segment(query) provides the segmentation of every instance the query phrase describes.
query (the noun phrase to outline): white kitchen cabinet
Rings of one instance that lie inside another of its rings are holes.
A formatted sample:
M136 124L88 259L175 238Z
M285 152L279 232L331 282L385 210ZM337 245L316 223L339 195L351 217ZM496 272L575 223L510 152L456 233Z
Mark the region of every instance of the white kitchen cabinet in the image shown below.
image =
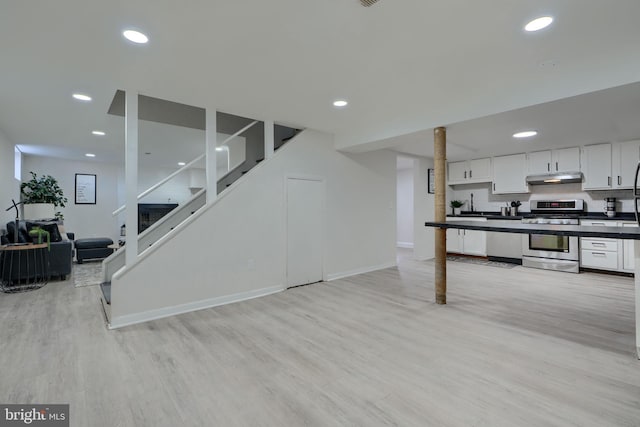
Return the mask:
M466 161L452 162L448 163L448 185L474 183L491 182L491 158L483 158Z
M459 162L448 162L448 184L465 183L467 179L468 161L461 161Z
M534 152L528 154L528 173L532 175L561 172L575 172L580 171L580 147L569 148Z
M633 189L636 166L640 160L640 141L629 141L627 142L617 143L612 145L612 165L613 171L612 188L621 189Z
M611 145L610 143L585 146L583 148L583 163L584 181L582 185L582 190L589 190L608 189L612 188L612 156Z
M581 238L581 254L580 265L583 267L624 272L634 272L634 240L599 238ZM581 220L580 225L606 226L637 227L636 222L626 222L611 220Z
M461 230L457 229L447 229L446 234L446 248L447 252L454 253L463 253L462 237Z
M580 147L574 147L570 148L552 150L552 159L551 172L576 172L581 170L580 165Z
M581 267L616 271L619 269L619 261L618 240L606 238L588 238L584 237L580 239L581 252L580 261ZM618 225L617 221L605 220L581 220L579 225L588 226L605 226L614 227Z
M634 253L634 240L621 240L622 252L621 267L622 271L634 273L635 272ZM623 227L636 227L639 225L635 222L622 222L619 224Z
M487 255L486 248L486 231L468 230L447 229L447 252L464 254L468 255L485 256ZM447 218L447 222L458 221L466 221L485 222L487 218L471 218L466 217L462 218Z
M537 175L551 173L551 163L552 161L551 150L547 150L545 151L540 151L536 152L528 153L528 173L531 175Z
M527 169L527 160L525 154L518 154L514 155L493 157L493 194L528 193L529 191L526 181Z

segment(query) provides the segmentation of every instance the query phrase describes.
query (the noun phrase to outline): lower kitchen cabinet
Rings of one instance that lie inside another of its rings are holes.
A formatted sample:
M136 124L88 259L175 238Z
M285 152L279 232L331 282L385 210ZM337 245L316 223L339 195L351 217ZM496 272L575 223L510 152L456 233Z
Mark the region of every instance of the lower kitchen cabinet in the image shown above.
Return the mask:
M468 255L487 256L486 231L469 230L447 229L447 252L454 253L458 253ZM486 218L447 218L447 222L456 221L469 221L486 222Z
M622 263L621 267L622 271L627 272L634 273L635 269L634 256L634 240L622 240ZM623 227L636 227L639 225L635 222L622 222L621 225Z
M614 271L627 272L634 272L634 241L630 240L599 238L581 238L581 252L580 263L581 267ZM637 227L637 223L627 222L620 222L612 220L581 220L581 225L608 226Z

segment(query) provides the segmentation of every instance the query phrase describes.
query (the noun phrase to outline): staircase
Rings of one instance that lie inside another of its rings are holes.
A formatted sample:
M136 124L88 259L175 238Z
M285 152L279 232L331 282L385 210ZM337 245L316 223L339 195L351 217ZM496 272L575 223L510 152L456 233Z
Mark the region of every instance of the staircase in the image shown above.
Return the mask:
M188 201L175 209L138 235L138 249L140 255L159 242L176 227L186 221L196 212L206 204L206 189L201 189ZM111 279L115 273L125 267L126 252L127 248L124 246L103 261L103 277L100 285L102 292L102 303L107 322L109 323L111 298ZM263 162L264 157L251 160L249 159L220 178L217 185L217 191L219 195L230 190L233 183L242 178L256 166ZM276 125L276 132L275 149L278 149L297 135L299 130ZM198 158L170 176L176 175L196 162ZM141 194L141 196L148 194L153 189L149 189ZM239 134L250 127L249 126L236 133ZM115 212L121 211L122 208Z
M202 189L193 196L188 202L173 210L140 234L138 237L138 247L141 253L146 249L150 247L173 229L192 215L206 203L206 190ZM103 278L100 286L103 292L103 297L106 303L110 305L110 290L111 278L115 272L119 270L125 266L126 246L115 252L103 261Z

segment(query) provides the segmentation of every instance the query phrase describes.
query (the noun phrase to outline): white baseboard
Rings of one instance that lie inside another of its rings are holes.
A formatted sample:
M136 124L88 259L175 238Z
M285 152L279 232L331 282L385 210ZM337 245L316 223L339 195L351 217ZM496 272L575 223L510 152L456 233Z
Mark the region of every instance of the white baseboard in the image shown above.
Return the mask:
M412 249L414 248L414 243L410 242L397 242L397 247L403 248L407 248Z
M374 266L365 267L348 271L330 274L327 275L326 281L331 281L340 279L360 274L362 274L397 266L397 263L391 262L392 263L387 263Z
M165 307L138 313L115 317L112 317L109 329L116 329L157 319L218 306L242 301L277 293L286 289L282 286L274 286L230 295L201 300L169 307Z

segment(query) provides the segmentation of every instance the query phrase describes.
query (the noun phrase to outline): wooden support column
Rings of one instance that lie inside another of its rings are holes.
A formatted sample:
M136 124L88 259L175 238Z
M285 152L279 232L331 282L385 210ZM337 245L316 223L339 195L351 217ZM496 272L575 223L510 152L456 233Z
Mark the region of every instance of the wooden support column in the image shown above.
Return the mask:
M442 127L434 128L434 150L435 172L435 222L446 222L446 189L445 185L446 163L446 128ZM435 299L437 304L446 304L446 229L442 228L435 228Z

